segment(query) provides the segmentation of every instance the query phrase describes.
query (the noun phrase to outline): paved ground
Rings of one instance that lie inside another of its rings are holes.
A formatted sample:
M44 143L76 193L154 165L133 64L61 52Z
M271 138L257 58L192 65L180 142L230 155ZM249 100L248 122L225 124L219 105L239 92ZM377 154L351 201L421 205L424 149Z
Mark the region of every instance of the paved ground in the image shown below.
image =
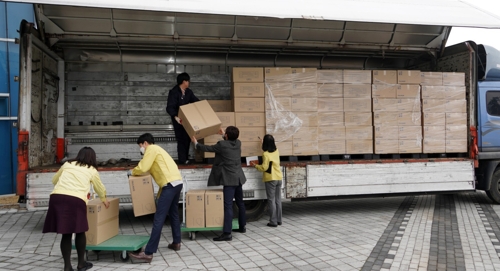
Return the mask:
M189 240L187 233L183 233L182 249L177 252L167 249L167 244L171 241L170 228L165 226L159 250L151 264L136 264L121 261L119 252L100 252L98 261L96 253L89 252L89 260L95 264L93 270L500 270L500 206L492 205L484 193L474 192L451 195L434 195L303 202L284 202L283 207L284 218L283 225L276 228L266 227L266 218L247 224L247 234L234 233L232 242L213 242L212 238L219 232L199 232L194 240ZM41 233L46 211L29 212L12 208L0 210L0 270L62 270L62 260L59 248L60 235ZM122 206L120 212L120 234L148 234L151 228L152 216L134 218L130 206ZM73 252L73 261L76 266L76 252Z

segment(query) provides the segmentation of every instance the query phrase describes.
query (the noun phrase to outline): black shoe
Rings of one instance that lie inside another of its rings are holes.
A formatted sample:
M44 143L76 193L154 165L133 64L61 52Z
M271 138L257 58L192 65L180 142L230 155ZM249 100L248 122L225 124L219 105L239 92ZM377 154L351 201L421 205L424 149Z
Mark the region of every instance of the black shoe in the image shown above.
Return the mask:
M84 266L80 268L79 269L77 265L77 270L79 271L83 271L91 269L93 266L93 264L89 262L85 262Z
M244 228L234 229L231 231L233 232L246 233L246 227L242 227Z
M278 222L277 224L281 226L282 224L282 222Z
M218 237L213 238L213 241L230 241L232 240L232 236L233 235L224 233Z
M268 223L267 226L272 227L277 227L277 225L270 223Z

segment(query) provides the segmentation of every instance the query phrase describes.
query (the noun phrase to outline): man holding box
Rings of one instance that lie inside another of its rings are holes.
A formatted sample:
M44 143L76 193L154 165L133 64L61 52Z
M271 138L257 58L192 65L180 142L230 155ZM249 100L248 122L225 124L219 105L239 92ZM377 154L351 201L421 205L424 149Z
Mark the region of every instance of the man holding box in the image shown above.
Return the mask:
M180 249L181 236L180 223L178 211L178 204L183 184L181 175L176 164L169 154L162 148L154 144L154 137L149 133L145 133L138 138L137 143L140 147L140 151L144 156L136 167L132 170L130 174L135 176L144 174L149 171L160 189L157 196L158 201L157 206L157 210L154 216L153 226L150 238L143 252L137 253L129 253L129 257L149 263L152 261L153 255L157 250L161 236L162 228L168 213L170 218L173 241L168 248L176 251Z
M208 186L216 186L223 185L224 211L224 218L223 233L218 237L212 239L215 241L231 241L232 239L233 199L234 198L239 210L238 220L239 224L239 229L234 231L246 233L246 221L242 185L246 182L246 178L242 169L241 160L241 141L238 140L239 134L239 129L234 126L228 126L225 131L221 128L218 134L223 135L223 139L216 144L211 146L204 145L198 143L196 137L192 136L191 141L195 144L195 148L204 152L215 152L214 163L208 181Z
M169 91L166 110L171 117L172 122L177 142L178 162L180 164L187 164L189 160L188 159L190 143L190 138L186 131L182 125L182 120L178 116L180 106L199 101L200 100L196 97L191 89L189 89L190 81L190 76L186 73L182 73L177 76L177 85Z

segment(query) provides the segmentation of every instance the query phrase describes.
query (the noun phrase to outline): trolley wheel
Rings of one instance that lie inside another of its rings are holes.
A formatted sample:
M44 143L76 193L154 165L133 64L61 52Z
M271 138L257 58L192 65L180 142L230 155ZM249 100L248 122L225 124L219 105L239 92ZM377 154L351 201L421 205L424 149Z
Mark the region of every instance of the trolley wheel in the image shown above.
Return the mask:
M124 250L120 255L120 259L124 262L128 261L130 257L129 256L127 252L127 251Z
M189 232L189 239L191 240L195 240L196 238L196 233L194 232Z

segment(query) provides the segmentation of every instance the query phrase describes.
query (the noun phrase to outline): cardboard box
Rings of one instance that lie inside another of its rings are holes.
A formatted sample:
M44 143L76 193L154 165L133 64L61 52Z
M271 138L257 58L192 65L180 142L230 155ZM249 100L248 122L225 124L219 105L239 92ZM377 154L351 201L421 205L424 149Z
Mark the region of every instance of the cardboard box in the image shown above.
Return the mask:
M262 155L263 151L262 150L262 143L259 141L241 141L242 144L241 149L241 155L242 157L251 156L258 156Z
M290 75L292 74L291 69L290 67L265 67L264 70L265 80L266 84L268 82L292 82L292 78L294 78Z
M443 72L443 85L448 86L465 86L465 74L461 72Z
M427 112L423 113L423 125L426 126L444 126L445 124L445 113L440 113Z
M417 140L416 139L408 140L404 140L400 139L398 140L399 144L399 148L398 146L399 153L422 153L422 141L421 139Z
M446 131L445 126L423 126L423 138L429 140L434 140L443 141L444 143Z
M291 111L291 97L275 97L274 99L270 99L266 97L266 101L265 99L266 105L266 111L274 110L277 111Z
M469 129L468 129L467 125L450 125L446 126L446 140L467 140L468 136Z
M397 115L397 125L400 126L413 126L418 125L419 127L422 123L422 113L419 111L412 111L410 112L398 112Z
M423 153L445 153L446 151L446 144L445 140L437 140L423 138Z
M141 176L129 176L129 182L130 192L132 200L133 211L135 217L151 214L154 214L156 211L155 194L154 196L153 180L151 175L145 175Z
M215 153L211 152L204 152L203 155L204 153L204 158L213 158L215 157Z
M230 100L207 100L207 101L210 105L212 108L214 112L228 112L232 111L233 107L232 106L232 101Z
M371 84L372 82L372 72L369 70L344 70L343 73L343 83L346 84Z
M292 111L296 112L297 111L318 111L318 98L292 98Z
M222 127L233 126L235 126L235 113L233 112L215 112L217 116L221 122Z
M346 140L346 154L373 154L373 142L370 138L369 140Z
M301 141L299 140L306 141L318 141L318 128L316 127L308 127L302 126L297 132L293 134L292 139L292 141Z
M261 67L235 67L233 68L232 81L235 82L264 82L264 77L263 68Z
M205 190L193 190L195 189L187 191L186 196L186 228L201 228L205 227Z
M398 110L398 99L388 99L382 98L383 99L373 98L373 111L376 112L380 111L391 112L397 112Z
M422 91L421 95L422 99L445 99L445 87L443 86L422 86Z
M389 84L397 84L397 71L395 70L373 70L372 73L372 80L373 84L382 84L380 85Z
M371 85L369 84L344 84L343 88L343 92L344 98L370 98L372 97L371 90Z
M344 99L342 98L320 98L318 99L317 110L319 112L343 112L344 110Z
M291 140L287 140L287 141L276 142L276 146L279 152L280 156L289 156L293 155L293 143Z
M233 104L234 106L234 112L265 112L265 99L263 98L234 98Z
M318 134L318 141L345 141L346 137L345 128L344 126L320 126L317 128Z
M343 84L334 84L318 83L317 86L317 97L334 98L343 98Z
M397 126L374 126L374 138L377 140L381 140L381 139L385 140L389 140L389 139L397 141L399 132L399 127Z
M344 114L344 118L345 126L372 126L373 124L372 117L372 113L370 112L345 112Z
M240 130L239 137L238 139L241 141L252 141L261 142L261 140L266 134L266 130L265 126L261 126L261 127L258 126L248 127L241 126L237 128ZM261 139L258 138L260 137Z
M313 155L317 155L319 154L318 149L318 143L317 141L313 141L293 140L293 155L300 156Z
M346 131L346 138L347 140L360 139L370 139L370 141L373 137L373 126L347 126L345 127Z
M422 126L399 126L398 138L404 140L408 139L409 140L421 139L422 137Z
M320 155L341 154L345 154L345 140L337 140L339 141L331 140L324 140L326 141L321 140L323 141L318 141L318 151Z
M466 113L467 111L467 101L465 100L447 100L445 104L445 112L450 113Z
M397 96L397 89L399 85L395 84L390 84L392 85L386 84L387 85L377 84L373 84L372 87L372 97L375 98L390 98L395 99Z
M318 112L318 126L344 126L344 112Z
M372 110L372 99L370 98L344 98L344 112L371 112Z
M421 103L419 98L405 98L401 99L398 99L398 106L397 104L398 111L415 112L420 112L421 110Z
M277 127L274 123L266 125L266 133L268 134L272 134L275 139L275 143L277 142L286 141L290 141L292 140L292 136L299 127L295 126L281 125L280 123Z
M379 125L386 126L398 126L398 114L394 112L388 111L375 111L373 114L373 122L375 126L381 126Z
M442 99L423 99L422 102L422 111L425 113L431 112L436 113L441 113L445 112L445 108L446 100Z
M419 85L421 82L421 72L418 70L398 70L398 84L406 84Z
M237 98L263 98L265 95L265 84L263 83L234 83L232 84L231 95L232 99Z
M449 153L464 153L468 152L468 148L467 141L466 139L464 140L446 140L446 152Z
M109 208L106 208L100 199L96 199L90 200L87 204L87 217L89 229L86 233L87 245L97 245L115 236L119 233L119 198L111 198L107 197L110 204Z
M181 118L183 126L190 137L195 136L197 140L210 135L217 134L221 127L221 122L215 113L210 105L206 100L202 100L197 102L185 105L180 106L179 111L179 118Z
M216 190L205 190L205 227L222 227L224 223L224 201L223 192L220 188Z
M308 83L316 83L317 78L316 77L316 73L317 69L315 68L292 68L291 71L291 77L293 82Z
M265 126L266 124L265 113L235 113L235 117L236 127L243 126Z
M343 70L317 70L316 74L317 78L317 83L318 83L339 84L344 83L343 78Z
M292 95L292 82L267 82L265 83L266 91L266 97L267 97L271 94L275 97L291 97Z
M420 87L419 85L415 85L401 84L402 85L398 85L397 92L397 98L407 98L420 99Z
M317 89L317 84L315 83L293 83L292 86L292 97L296 98L300 98L300 97L304 98L308 98L317 97L318 94Z
M446 113L445 116L445 123L447 126L450 125L467 125L468 120L467 113Z
M201 140L203 141L202 144L207 145L213 145L217 143L218 141L223 140L222 135L216 134L217 135L213 135L206 137L203 139Z
M466 90L465 86L444 86L445 99L450 100L465 100L466 98Z
M318 112L314 111L310 111L312 112L298 112L294 113L301 121L302 119L302 127L314 127L318 126Z
M394 154L399 153L399 146L398 139L393 139L389 140L385 139L375 139L374 146L374 153L377 154Z
M441 86L443 85L443 73L441 72L421 72L421 85Z

